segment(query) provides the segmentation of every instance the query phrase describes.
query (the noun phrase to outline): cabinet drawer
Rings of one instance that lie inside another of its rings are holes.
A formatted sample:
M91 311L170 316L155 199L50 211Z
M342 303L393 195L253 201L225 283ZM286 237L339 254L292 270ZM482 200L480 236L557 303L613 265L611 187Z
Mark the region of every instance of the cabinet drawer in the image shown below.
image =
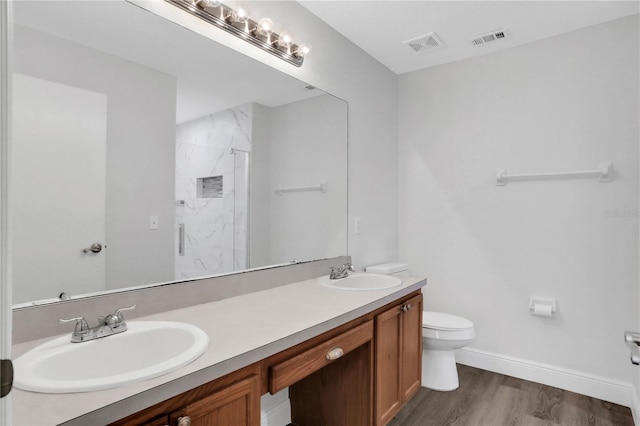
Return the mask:
M327 340L308 350L271 367L269 378L269 392L273 394L293 384L324 367L337 359L369 341L373 339L373 321L369 321L365 323L333 338Z

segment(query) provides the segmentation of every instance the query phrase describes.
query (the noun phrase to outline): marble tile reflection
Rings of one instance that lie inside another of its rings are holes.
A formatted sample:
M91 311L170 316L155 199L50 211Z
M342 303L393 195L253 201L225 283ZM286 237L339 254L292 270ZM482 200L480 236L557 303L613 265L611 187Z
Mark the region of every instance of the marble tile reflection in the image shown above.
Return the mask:
M248 161L248 155L242 151L235 154L230 150L251 151L251 103L206 116L177 126L176 131L176 200L184 200L182 204L176 203L176 236L178 225L184 224L184 255L180 257L176 243L176 279L184 279L242 269L247 267ZM222 198L199 198L198 178L223 176Z

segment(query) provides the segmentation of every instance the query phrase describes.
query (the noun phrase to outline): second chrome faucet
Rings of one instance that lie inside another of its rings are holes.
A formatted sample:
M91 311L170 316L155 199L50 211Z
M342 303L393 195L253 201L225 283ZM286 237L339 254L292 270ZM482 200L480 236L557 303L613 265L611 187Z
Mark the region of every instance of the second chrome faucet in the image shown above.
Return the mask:
M355 270L354 266L350 263L346 263L339 267L330 267L330 273L329 278L332 279L337 279L346 278L348 275L349 271L350 271L354 272Z

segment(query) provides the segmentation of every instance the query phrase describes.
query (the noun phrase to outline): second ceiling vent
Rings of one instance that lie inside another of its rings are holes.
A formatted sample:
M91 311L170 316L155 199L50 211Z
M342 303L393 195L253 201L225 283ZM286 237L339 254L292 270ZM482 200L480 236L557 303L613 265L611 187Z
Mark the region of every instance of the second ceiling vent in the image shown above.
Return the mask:
M428 50L433 50L444 46L443 42L439 38L434 32L432 32L403 42L401 43L407 45L417 52Z
M485 44L505 39L508 34L507 30L503 29L492 31L492 32L476 36L471 39L472 45L476 46Z

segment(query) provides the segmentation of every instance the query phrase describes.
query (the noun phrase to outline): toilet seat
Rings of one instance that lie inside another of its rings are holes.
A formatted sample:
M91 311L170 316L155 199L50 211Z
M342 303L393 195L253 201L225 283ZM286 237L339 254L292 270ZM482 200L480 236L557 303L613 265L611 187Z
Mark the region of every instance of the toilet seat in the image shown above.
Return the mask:
M469 329L459 330L439 330L427 328L422 328L422 337L426 339L431 339L443 341L466 341L475 338L475 331L473 328Z
M472 329L474 325L473 322L467 319L453 315L445 313L427 311L423 311L422 327L426 329L448 331L460 331Z

